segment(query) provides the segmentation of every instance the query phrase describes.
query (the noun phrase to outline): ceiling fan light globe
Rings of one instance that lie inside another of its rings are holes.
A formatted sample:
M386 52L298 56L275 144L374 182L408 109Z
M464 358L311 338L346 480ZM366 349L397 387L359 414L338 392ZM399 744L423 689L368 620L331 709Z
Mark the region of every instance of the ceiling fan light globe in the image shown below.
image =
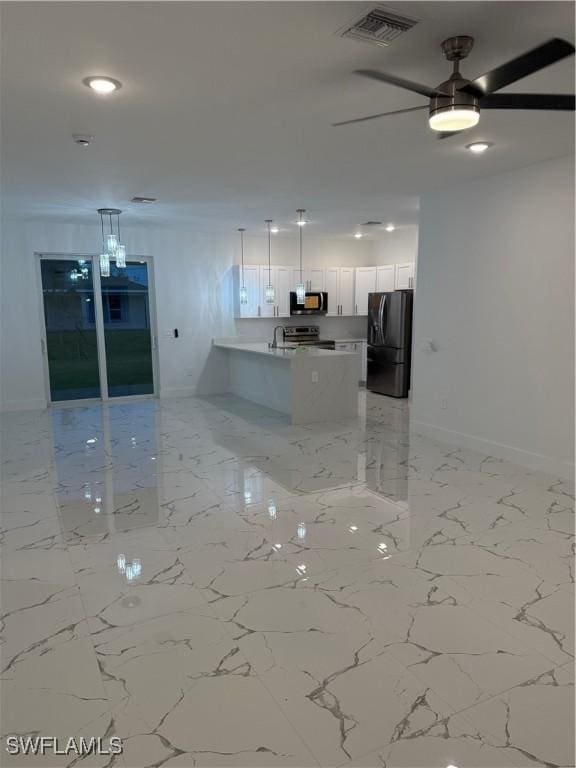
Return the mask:
M459 107L454 108L448 107L436 111L429 116L429 126L432 130L440 132L448 132L465 130L473 127L477 125L480 118L480 114L478 108L472 107L463 108Z

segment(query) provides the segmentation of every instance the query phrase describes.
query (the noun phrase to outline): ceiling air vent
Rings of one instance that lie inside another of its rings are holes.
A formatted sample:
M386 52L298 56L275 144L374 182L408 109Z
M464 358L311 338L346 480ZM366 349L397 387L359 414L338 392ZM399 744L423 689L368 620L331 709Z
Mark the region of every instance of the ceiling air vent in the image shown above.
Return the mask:
M376 221L370 220L366 222L361 226L378 226L382 225L382 222L380 221Z
M365 13L353 23L340 32L341 36L355 39L382 46L387 46L395 39L406 32L417 24L417 20L402 16L380 5Z

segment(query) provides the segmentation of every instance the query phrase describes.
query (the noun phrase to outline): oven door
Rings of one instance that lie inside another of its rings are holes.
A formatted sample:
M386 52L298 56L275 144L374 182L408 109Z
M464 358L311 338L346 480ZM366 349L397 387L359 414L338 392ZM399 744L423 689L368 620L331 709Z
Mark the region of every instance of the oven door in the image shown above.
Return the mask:
M326 315L328 310L328 294L325 292L306 292L305 297L304 304L297 304L297 292L290 292L290 315Z

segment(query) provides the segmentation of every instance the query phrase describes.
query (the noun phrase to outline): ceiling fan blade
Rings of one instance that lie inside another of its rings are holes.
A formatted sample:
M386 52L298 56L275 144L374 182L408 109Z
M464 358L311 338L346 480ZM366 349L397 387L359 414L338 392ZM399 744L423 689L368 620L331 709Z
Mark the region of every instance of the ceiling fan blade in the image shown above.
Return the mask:
M559 38L554 38L533 49L482 75L460 90L478 96L492 93L512 83L544 68L574 53L575 49L571 43Z
M380 113L363 117L337 122L332 124L333 127L337 127L376 119L387 116L413 112L429 108L427 104L422 106L408 108L392 111Z
M375 70L355 70L354 73L358 75L389 84L414 92L429 98L442 94L437 89L407 80Z
M563 94L506 94L490 94L483 97L480 101L481 108L492 109L546 110L557 111L575 111L575 95Z
M437 139L441 140L442 139L446 139L451 137L457 135L463 131L453 131L451 132L441 132L437 134Z

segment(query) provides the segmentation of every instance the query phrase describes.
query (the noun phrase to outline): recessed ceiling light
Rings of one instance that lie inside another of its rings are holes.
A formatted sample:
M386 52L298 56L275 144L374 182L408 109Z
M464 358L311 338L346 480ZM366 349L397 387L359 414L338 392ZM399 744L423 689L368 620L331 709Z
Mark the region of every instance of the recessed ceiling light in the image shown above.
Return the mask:
M466 149L475 154L481 154L490 148L494 144L491 142L483 142L474 142L466 145Z
M122 84L117 80L108 77L100 76L93 76L84 78L82 82L97 93L101 95L105 95L113 92L119 89Z
M354 235L355 238L357 239L361 239L363 236L364 235L360 232L356 232Z
M394 231L395 229L395 225L391 223L385 227L385 231L390 232Z

